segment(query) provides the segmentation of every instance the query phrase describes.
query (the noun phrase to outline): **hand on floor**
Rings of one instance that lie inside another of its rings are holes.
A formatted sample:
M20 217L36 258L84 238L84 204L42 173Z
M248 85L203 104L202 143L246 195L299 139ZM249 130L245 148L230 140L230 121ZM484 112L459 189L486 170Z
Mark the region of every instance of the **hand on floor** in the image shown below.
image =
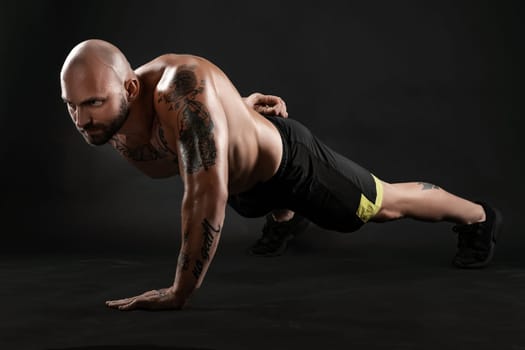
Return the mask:
M174 295L172 287L168 288L164 288L159 290L154 290L148 291L140 295L133 297L118 300L106 301L106 306L123 311L127 311L137 309L159 310L164 309L181 309L182 307L181 303L177 302Z

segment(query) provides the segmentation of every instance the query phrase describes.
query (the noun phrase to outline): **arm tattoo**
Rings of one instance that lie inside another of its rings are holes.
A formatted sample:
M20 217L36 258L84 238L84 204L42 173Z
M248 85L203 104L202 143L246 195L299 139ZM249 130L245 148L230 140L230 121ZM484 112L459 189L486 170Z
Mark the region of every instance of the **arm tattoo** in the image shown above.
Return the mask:
M173 156L173 161L177 166L178 167L178 160L177 155L175 151L171 149L164 135L164 131L161 124L159 122L157 137L159 146L160 146L162 152L166 154L169 154L172 158Z
M206 218L202 223L204 240L201 250L202 259L195 259L195 265L192 271L194 277L198 280L202 273L204 266L204 261L210 260L210 250L214 241L215 235L220 233L220 225L215 229ZM188 255L182 252L179 258L179 265L181 265L183 270L187 270L190 260Z
M202 257L205 261L210 259L209 258L210 250L214 240L214 233L217 234L220 232L220 224L217 229L215 229L206 218L202 223L204 240L201 252Z
M418 184L422 185L422 189L420 190L426 190L435 189L439 190L441 188L433 184L424 182L418 182Z
M203 268L203 262L198 259L197 258L195 265L195 266L192 272L193 272L194 277L198 280L200 278Z
M189 260L189 255L183 252L181 252L179 256L178 265L180 265L183 271L184 271L188 270L189 266L190 258Z
M214 124L205 105L195 98L204 91L205 80L198 81L194 71L195 67L183 65L177 71L168 91L160 94L158 102L163 102L169 105L168 110L176 110L181 117L180 122L180 149L185 171L189 174L194 173L202 169L208 170L211 166L215 165L217 152L213 134Z

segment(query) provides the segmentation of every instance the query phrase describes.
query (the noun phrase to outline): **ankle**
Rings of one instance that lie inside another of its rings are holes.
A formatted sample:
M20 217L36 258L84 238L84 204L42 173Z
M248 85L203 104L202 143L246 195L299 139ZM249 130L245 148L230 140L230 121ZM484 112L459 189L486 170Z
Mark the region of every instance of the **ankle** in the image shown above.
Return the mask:
M483 206L481 205L479 205L480 209L480 213L478 217L478 220L474 222L478 223L486 221L487 217L486 212Z
M289 211L288 210L284 211L276 211L272 212L272 217L275 222L286 222L291 220L292 219L293 219L295 213L293 211Z

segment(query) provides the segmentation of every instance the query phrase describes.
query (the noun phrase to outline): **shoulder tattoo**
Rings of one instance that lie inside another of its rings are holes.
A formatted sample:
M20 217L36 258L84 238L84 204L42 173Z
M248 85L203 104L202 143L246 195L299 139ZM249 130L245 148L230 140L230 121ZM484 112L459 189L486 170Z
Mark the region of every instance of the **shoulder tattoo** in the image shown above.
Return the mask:
M194 173L202 169L207 170L216 163L216 158L217 152L213 133L214 125L207 108L198 98L203 92L205 88L205 80L198 81L193 66L184 65L179 67L167 91L159 95L158 102L168 104L168 110L175 110L180 117L179 122L180 131L179 134L179 146L184 169L189 174Z

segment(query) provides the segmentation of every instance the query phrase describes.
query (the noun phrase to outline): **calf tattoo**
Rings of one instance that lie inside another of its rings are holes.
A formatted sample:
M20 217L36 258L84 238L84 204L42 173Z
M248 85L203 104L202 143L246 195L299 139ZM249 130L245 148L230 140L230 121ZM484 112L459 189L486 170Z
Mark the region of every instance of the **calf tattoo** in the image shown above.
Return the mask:
M180 131L179 136L182 159L185 171L189 174L194 173L202 169L207 170L216 163L216 147L213 133L214 125L207 108L204 104L197 99L203 93L205 86L205 80L198 81L196 74L194 73L195 67L186 65L179 67L172 82L168 91L160 94L158 102L163 102L169 105L168 110L175 110L180 117Z
M424 182L418 182L418 184L422 185L422 190L439 189L441 188L433 184Z

